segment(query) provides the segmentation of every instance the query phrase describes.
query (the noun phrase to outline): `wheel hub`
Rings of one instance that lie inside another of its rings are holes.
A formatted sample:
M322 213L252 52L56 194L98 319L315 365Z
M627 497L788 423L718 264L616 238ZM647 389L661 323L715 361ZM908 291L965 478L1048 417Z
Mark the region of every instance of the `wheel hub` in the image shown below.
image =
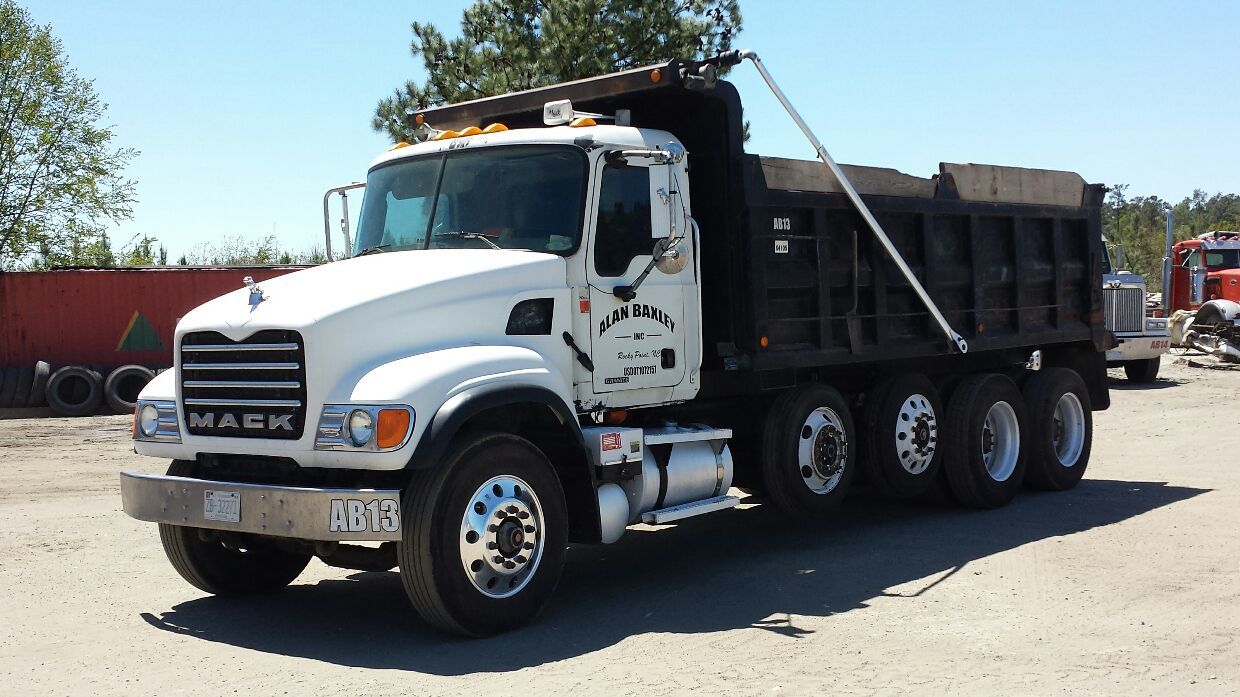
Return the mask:
M802 427L798 447L798 464L801 476L806 486L815 494L826 494L835 489L845 472L849 455L847 438L841 417L830 408L820 407L809 414Z
M843 466L839 459L840 448L838 437L839 433L833 425L827 424L817 434L814 446L814 468L821 477L829 479L842 470Z
M919 474L925 471L932 462L937 443L937 419L930 402L923 394L912 394L902 402L901 408L896 417L895 445L901 466L911 474Z
M541 534L541 509L537 497L527 484L516 476L504 475L485 482L474 494L462 519L460 545L461 559L466 575L479 591L488 596L502 598L519 592L528 582L542 555Z

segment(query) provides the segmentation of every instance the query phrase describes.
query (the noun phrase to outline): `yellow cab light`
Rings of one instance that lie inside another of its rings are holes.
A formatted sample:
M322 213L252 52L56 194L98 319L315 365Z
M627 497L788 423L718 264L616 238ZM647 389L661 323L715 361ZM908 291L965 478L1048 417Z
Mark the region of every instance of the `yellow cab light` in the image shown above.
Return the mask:
M376 431L376 444L379 449L386 449L396 447L403 442L408 432L410 423L410 413L404 409L381 409L379 413Z
M402 141L395 144L388 148L388 152L398 149L410 146L410 143Z
M656 69L651 71L650 78L652 83L658 83L661 79L662 75L660 70Z
M580 117L573 120L569 125L574 128L596 126L597 124L595 120L589 117Z
M447 139L455 138L461 136L458 132L454 130L446 130L435 135L431 140L436 141Z
M459 135L462 137L478 135L483 133L482 129L475 126L470 126L460 131Z
M416 126L421 126L425 123L425 118L423 114L420 113L415 115L414 119Z
M507 126L501 123L492 123L487 126L483 129L483 133L487 133L487 134L500 132L508 130Z

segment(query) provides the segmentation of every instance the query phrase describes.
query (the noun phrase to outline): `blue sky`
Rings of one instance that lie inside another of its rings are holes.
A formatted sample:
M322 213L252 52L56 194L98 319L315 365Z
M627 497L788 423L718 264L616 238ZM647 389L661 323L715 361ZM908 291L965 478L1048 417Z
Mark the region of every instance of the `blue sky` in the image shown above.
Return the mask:
M736 45L755 49L838 161L889 167L924 176L934 173L940 161L977 162L1075 170L1092 182L1130 184L1130 192L1178 200L1195 189L1240 193L1240 2L809 2L741 0L746 27ZM375 103L407 78L421 79L421 64L408 53L411 20L431 21L454 34L464 2L409 3L243 2L176 3L24 0L36 22L52 24L72 63L109 104L118 143L142 151L127 173L139 184L135 215L112 230L114 244L148 234L168 245L172 259L201 242L226 236L256 238L274 233L287 248L306 249L322 241L321 195L328 187L363 177L367 164L389 144L369 126ZM753 127L750 151L811 159L813 153L747 64L733 73Z

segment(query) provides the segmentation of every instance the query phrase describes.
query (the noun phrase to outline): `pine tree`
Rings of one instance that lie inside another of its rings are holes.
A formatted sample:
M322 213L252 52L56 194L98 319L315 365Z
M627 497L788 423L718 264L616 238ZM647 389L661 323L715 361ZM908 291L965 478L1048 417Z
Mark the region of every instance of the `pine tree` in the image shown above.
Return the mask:
M413 127L410 112L430 106L458 102L605 74L674 58L689 59L709 56L728 50L742 23L738 0L478 0L463 12L460 37L448 39L432 24L414 21L411 54L421 58L429 77L423 84L408 82L379 103L372 124L376 131L385 132L395 141L406 139Z

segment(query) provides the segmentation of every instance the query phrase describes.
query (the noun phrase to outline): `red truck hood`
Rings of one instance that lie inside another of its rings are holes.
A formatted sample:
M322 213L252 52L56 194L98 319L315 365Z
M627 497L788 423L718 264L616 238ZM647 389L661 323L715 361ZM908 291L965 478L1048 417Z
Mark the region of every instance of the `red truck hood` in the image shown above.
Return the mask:
M1240 302L1240 269L1226 269L1208 273L1208 278L1218 278L1220 282L1219 289L1220 298L1236 302Z

